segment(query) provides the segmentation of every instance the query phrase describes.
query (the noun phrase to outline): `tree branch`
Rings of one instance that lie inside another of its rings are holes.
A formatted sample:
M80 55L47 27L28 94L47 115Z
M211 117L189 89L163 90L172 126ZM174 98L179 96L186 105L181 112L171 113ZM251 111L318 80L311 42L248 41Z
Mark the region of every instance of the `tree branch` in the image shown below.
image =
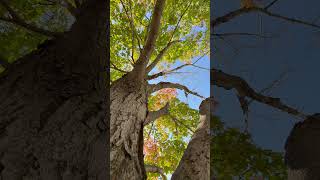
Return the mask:
M170 114L171 119L177 124L179 124L183 126L192 133L196 132L195 131L191 129L191 128L180 121L175 117L171 115Z
M149 111L146 119L144 122L144 126L145 126L153 122L162 116L169 114L169 104L168 102L165 106L157 111Z
M140 56L138 60L137 61L136 66L141 66L144 68L147 66L150 56L154 49L154 45L158 36L158 35L160 28L160 22L165 4L165 0L157 0L154 9L150 25L150 29L148 33L147 34L147 39Z
M265 10L267 10L273 6L273 5L279 1L280 0L275 0L271 2L271 3L264 7Z
M157 173L159 173L161 176L163 180L167 180L166 175L165 177L164 171L163 169L157 166L153 165L145 165L145 168L146 172Z
M194 62L190 64L191 63L187 63L179 66L173 69L167 71L163 71L149 76L146 78L149 80L157 78L164 75L172 73L178 70L183 68L184 67L189 66L193 66L199 68L204 69L204 68L194 65L209 52L209 51L205 53L201 56Z
M179 89L184 91L186 95L191 94L193 95L201 98L203 99L205 98L196 92L190 90L185 86L177 83L165 82L161 82L157 84L150 84L148 88L148 93L150 94L159 90L166 88L174 88Z
M302 118L306 118L308 116L302 112L298 111L298 110L287 105L282 102L281 102L280 98L275 98L267 96L261 95L263 94L258 93L253 89L252 89L246 81L241 78L240 77L227 74L219 70L215 69L211 69L211 84L215 85L216 86L221 87L227 90L235 89L241 97L248 97L254 100L267 105L271 106L289 114L291 114Z
M181 42L180 40L176 40L178 41L173 41L168 43L166 47L162 49L153 62L147 67L146 72L147 73L149 73L160 61L166 52L170 47L176 43Z
M222 37L231 36L253 36L263 38L271 38L270 36L260 35L262 34L250 33L214 33L211 35L216 36Z
M134 23L132 19L133 18L129 16L129 13L125 5L122 0L120 0L121 4L122 5L126 15L130 23L131 29L132 29L132 33L133 33L137 40L140 51L142 51L141 46L141 40L137 32L136 33L136 29ZM132 45L133 47L133 42Z
M265 8L253 7L249 7L251 8L242 8L231 12L225 15L219 17L215 19L211 22L211 26L214 28L224 23L228 22L237 17L246 13L253 12L259 12L269 16L284 20L289 22L294 23L300 24L316 28L320 28L320 25L317 25L312 23L297 19L288 17L273 13L269 11Z
M42 29L34 25L26 23L9 5L4 1L6 0L0 0L0 4L8 11L11 17L12 18L0 17L0 20L14 24L22 27L30 31L31 31L47 36L52 37L56 37L62 34L63 33L49 31L44 29Z
M119 68L113 63L110 61L111 66L112 65L111 69L112 68L123 73L128 73L128 72Z
M186 8L180 16L176 25L173 31L169 40L170 43L172 39L173 39L174 35L177 30L184 15L185 15L189 8L190 8L192 0L191 2L190 0Z

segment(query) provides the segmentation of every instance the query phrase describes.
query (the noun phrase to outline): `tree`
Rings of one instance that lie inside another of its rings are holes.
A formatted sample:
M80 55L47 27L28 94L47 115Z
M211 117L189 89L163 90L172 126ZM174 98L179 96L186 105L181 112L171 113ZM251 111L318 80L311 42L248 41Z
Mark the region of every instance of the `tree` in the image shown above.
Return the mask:
M108 75L106 70L108 66L108 16L109 12L107 1L102 0L80 1L11 1L1 0L1 24L2 30L1 53L3 65L4 70L1 74L0 116L1 132L1 178L10 180L25 179L106 179L109 169L107 164L109 157L107 152L109 135L108 126L109 122L106 116L109 112L107 106L109 97L108 86ZM65 9L66 7L76 20L69 29L61 28L71 22L65 19L72 18ZM48 20L52 16L52 21Z
M250 135L250 134L242 132L236 128L226 128L223 123L218 117L214 117L211 122L211 130L213 133L211 139L210 153L211 157L210 161L211 167L211 174L212 179L216 178L217 179L230 179L234 178L243 179L249 179L255 177L260 177L274 179L286 179L287 175L286 165L285 167L283 153L274 152L270 150L261 148L254 143Z
M173 174L172 180L195 179L210 179L210 119L211 107L214 103L213 98L208 98L201 102L199 109L200 117L199 124L189 143L179 164L179 165Z
M286 165L288 166L289 170L288 178L298 177L297 173L301 172L306 173L299 178L303 179L311 179L307 176L317 171L313 169L314 160L310 160L310 152L312 156L317 157L317 154L312 151L308 148L302 151L302 142L307 142L308 146L312 146L310 139L312 132L309 120L315 118L293 107L286 104L279 98L277 98L266 95L264 89L260 92L251 87L246 80L238 76L229 74L214 67L211 70L211 82L214 86L223 88L226 90L234 89L237 94L244 115L248 115L249 106L252 101L256 101L275 108L305 120L302 124L297 124L291 133L287 141L286 150ZM211 22L211 27L213 30L211 35L215 38L219 38L223 39L229 36L249 36L259 38L264 38L264 35L244 32L233 32L229 33L227 32L219 33L217 32L222 25L229 24L240 16L254 13L283 21L288 23L292 23L312 28L319 29L320 26L310 21L293 18L273 12L272 8L276 6L281 1L277 0L269 2L251 3L254 1L250 1L250 5L247 5L249 1L241 1L242 3L240 8L226 13L226 14L213 18ZM306 126L310 128L302 129ZM309 129L311 133L306 133ZM313 128L316 127L315 123ZM319 178L318 175L315 179Z
M157 84L148 84L149 80L168 74L173 73L185 66L195 65L196 62L191 62L192 58L208 53L208 38L209 16L209 1L198 2L172 1L157 0L153 3L142 1L137 2L120 0L111 2L111 44L116 44L111 49L111 63L113 71L111 71L111 120L110 125L111 135L111 172L112 178L123 179L145 179L146 175L143 158L143 130L145 125L158 119L162 115L166 114L168 106L163 105L151 111L148 107L149 95L162 89L173 88L184 90L188 94L192 94L201 97L198 93L190 91L186 86L174 83L166 82L160 82ZM164 69L163 62L170 66L175 63L179 59L187 63L171 70ZM152 70L159 71L154 73ZM146 139L152 142L152 139Z

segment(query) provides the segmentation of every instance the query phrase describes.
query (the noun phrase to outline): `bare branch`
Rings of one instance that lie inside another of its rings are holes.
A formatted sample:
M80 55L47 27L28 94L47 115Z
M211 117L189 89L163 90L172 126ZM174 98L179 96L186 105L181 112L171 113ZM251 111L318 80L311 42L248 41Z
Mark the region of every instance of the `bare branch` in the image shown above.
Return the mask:
M171 115L170 114L171 119L177 124L179 124L183 126L187 129L192 133L196 132L195 131L191 129L191 128L180 121L175 117Z
M123 70L117 67L114 63L110 62L111 66L112 65L111 69L112 68L123 73L128 73L128 71Z
M180 40L176 40L178 41L173 41L168 43L166 47L162 49L153 62L147 67L146 72L147 73L149 73L160 61L166 52L170 47L176 43L181 42Z
M291 114L301 118L305 118L308 116L302 112L298 111L298 110L287 105L282 102L281 102L280 98L276 98L262 95L263 94L258 93L253 89L252 89L246 81L241 78L240 77L227 74L219 70L215 69L211 69L211 84L215 85L216 86L221 87L227 90L234 89L238 92L239 96L244 97L248 97L253 99L261 103L271 106L289 114Z
M184 91L186 95L191 94L193 95L201 98L203 99L205 98L196 92L190 90L185 86L177 83L165 82L161 82L157 84L150 84L148 88L148 93L150 94L159 90L166 88L174 88L179 89Z
M154 8L150 25L150 29L147 35L147 39L144 46L139 58L137 61L136 66L141 66L144 68L147 66L150 56L154 49L154 45L158 36L160 28L160 22L165 4L165 0L157 0Z
M269 91L273 88L280 84L280 83L286 76L288 72L285 72L281 74L280 77L273 81L271 84L259 91L259 93L265 93ZM252 100L248 101L248 106L255 100L251 99Z
M271 3L264 7L264 9L268 10L269 8L273 6L273 5L279 1L280 0L273 0Z
M320 28L320 25L317 25L312 23L297 19L288 17L273 13L264 8L254 7L250 7L252 8L242 8L231 12L225 15L219 17L215 19L211 22L211 26L214 28L224 23L228 22L237 17L246 13L253 12L259 12L269 16L284 20L289 22L294 23L300 24L316 28Z
M157 78L161 76L175 72L178 70L183 68L184 67L189 66L193 66L198 68L205 69L203 68L195 65L195 64L206 55L209 51L206 52L195 61L192 63L191 64L189 63L184 64L177 67L173 69L167 71L163 71L149 76L146 78L149 80Z
M192 65L190 64L184 64L182 65L177 67L173 69L167 71L163 71L149 76L148 77L147 79L149 80L157 78L161 76L163 76L167 74L169 74L183 68L184 67Z
M216 36L221 36L219 37L224 36L222 37L231 36L253 36L263 38L271 38L270 36L260 35L262 34L248 33L215 33L211 35Z
M169 42L171 42L174 36L174 35L178 28L183 17L186 13L191 5L192 0L190 0L189 3L186 8L180 16L176 25L173 31L169 40Z
M62 34L63 33L49 31L44 29L42 29L34 25L26 23L9 5L4 1L6 0L0 0L0 4L8 11L11 17L12 18L0 17L0 20L14 24L22 27L30 31L31 31L47 36L52 37L56 37Z
M164 107L157 111L149 111L146 119L144 123L144 127L145 126L153 122L159 118L165 115L169 114L169 103L167 103Z
M165 177L164 171L163 169L157 166L153 165L145 165L145 168L146 172L157 173L159 173L161 176L163 180L167 180L166 175Z
M132 31L132 32L135 36L137 40L139 48L140 48L140 51L142 51L141 46L141 40L137 32L136 33L136 29L134 23L132 19L132 17L130 17L127 9L125 5L122 0L120 0L121 4L122 5L126 15L130 23L130 24Z

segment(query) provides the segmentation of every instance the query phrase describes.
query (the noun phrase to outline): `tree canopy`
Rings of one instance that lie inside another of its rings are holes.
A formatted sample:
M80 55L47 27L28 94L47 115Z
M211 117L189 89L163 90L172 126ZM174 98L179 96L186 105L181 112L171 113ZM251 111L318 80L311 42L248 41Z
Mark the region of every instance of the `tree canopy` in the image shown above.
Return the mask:
M164 11L162 15L160 31L159 36L154 47L154 51L150 59L150 72L153 68L153 62L161 60L154 73L158 72L171 66L178 60L187 63L191 63L193 57L201 56L209 53L209 0L197 1L173 1L167 0ZM111 3L111 29L110 33L111 39L111 44L110 49L111 55L110 59L111 63L111 80L113 81L117 79L127 72L131 70L138 58L143 45L146 40L146 36L149 31L148 27L150 23L155 1L149 1L113 0Z
M2 58L9 62L11 62L35 49L38 44L51 37L56 33L67 31L74 20L65 6L62 1L38 0L26 0L24 1L14 0L7 3L7 1L1 1L0 10L1 41L0 48Z

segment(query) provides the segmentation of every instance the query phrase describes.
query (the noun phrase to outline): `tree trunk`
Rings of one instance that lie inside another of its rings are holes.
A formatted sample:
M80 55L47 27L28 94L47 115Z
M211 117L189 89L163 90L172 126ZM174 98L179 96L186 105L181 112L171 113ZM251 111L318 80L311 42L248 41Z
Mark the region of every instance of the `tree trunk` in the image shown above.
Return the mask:
M209 132L210 126L210 105L213 101L209 98L208 98L202 102L199 108L200 112L200 122L196 130L191 139L177 168L173 174L171 180L209 180L210 172L210 136Z
M143 80L139 81L138 75L133 72L126 75L113 84L111 88L111 121L110 125L111 139L110 141L111 145L111 180L139 180L146 179L143 157L143 124L147 115L147 82Z
M1 75L0 84L0 131L1 179L6 180L78 180L93 179L104 180L108 179L109 166L108 165L109 157L107 149L109 142L109 120L105 118L109 111L107 107L109 94L107 89L108 79L107 70L108 63L107 58L108 17L109 13L107 0L91 0L82 5L80 13L70 31L54 40L50 40L41 45L38 49L18 60L7 73Z
M302 122L297 123L292 130L287 140L285 148L286 150L285 161L288 168L288 180L320 180L320 140L319 142L320 136L320 118L319 114L315 114Z

